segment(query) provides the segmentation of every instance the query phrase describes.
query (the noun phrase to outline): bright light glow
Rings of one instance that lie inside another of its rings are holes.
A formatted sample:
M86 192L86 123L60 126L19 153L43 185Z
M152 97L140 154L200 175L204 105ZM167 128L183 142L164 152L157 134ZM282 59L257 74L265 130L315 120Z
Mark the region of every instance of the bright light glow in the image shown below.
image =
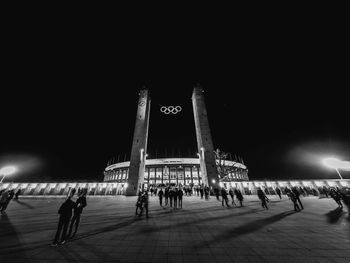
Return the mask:
M212 183L214 183L215 185L216 182L214 178L212 181Z
M128 186L128 183L125 183L124 186L125 190Z
M0 169L0 175L2 175L6 176L14 173L17 169L13 166L7 166Z
M326 158L322 160L322 163L326 166L330 168L336 169L347 170L345 171L350 171L350 162L348 161L342 161L336 158Z

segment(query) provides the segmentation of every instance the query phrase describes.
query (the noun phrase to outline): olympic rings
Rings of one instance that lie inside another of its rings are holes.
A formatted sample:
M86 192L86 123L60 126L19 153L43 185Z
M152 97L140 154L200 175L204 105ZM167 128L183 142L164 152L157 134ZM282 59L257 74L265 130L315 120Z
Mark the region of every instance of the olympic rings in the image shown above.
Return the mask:
M182 109L181 106L162 106L160 109L161 112L165 114L175 114L179 113Z

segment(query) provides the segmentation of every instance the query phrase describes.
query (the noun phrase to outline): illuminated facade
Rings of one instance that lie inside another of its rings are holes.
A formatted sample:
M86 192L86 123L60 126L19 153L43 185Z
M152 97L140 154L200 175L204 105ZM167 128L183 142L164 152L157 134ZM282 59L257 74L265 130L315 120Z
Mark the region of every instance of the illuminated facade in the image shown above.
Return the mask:
M87 196L106 196L123 195L126 189L127 185L126 183L111 182L96 182L90 183L72 182L68 183L6 183L0 184L0 191L4 189L15 190L21 189L22 191L21 195L26 196L66 196L72 188L78 189L79 188L87 190ZM226 187L234 187L240 189L244 195L256 195L258 187L262 188L267 194L274 195L277 187L281 189L283 194L287 186L289 188L296 186L297 187L302 187L306 194L311 195L321 195L323 187L329 187L350 188L350 179L346 179L342 180L338 179L321 179L319 180L304 180L264 181L242 181L220 182L219 185L226 185Z
M167 185L165 184L188 186L193 186L205 184L205 182L202 177L200 166L200 160L195 158L166 158L164 159L146 159L143 182L145 188L152 186ZM104 176L104 182L114 182L124 184L128 183L129 166L130 162L122 162L120 163L112 164L105 169ZM226 182L232 182L247 181L249 180L247 167L243 164L230 161L226 161L226 165L234 167L233 171L229 173L225 181Z

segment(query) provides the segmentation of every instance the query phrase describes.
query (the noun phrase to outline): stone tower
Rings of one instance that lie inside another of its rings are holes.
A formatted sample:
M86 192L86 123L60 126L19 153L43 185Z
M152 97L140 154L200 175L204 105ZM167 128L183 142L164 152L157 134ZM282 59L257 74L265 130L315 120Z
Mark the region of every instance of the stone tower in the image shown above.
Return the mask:
M193 90L192 99L196 133L198 149L202 179L203 183L214 188L216 184L219 180L214 153L214 149L209 124L206 108L204 97L204 93L203 89L199 87L195 87Z
M131 153L128 180L128 186L126 189L125 195L129 196L133 196L137 195L139 191L143 186L144 178L145 164L147 149L148 130L149 126L150 108L150 104L151 102L149 93L147 89L142 89L144 90L140 90L139 97L136 119Z

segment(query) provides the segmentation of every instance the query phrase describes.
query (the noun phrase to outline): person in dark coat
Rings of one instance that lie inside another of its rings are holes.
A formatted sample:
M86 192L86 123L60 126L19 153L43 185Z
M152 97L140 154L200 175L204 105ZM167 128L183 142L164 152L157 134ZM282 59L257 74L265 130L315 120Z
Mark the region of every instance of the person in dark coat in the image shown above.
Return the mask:
M165 199L165 205L168 205L169 193L169 187L166 187L165 190L165 195L164 193Z
M174 207L175 210L177 207L178 194L178 190L176 187L173 192Z
M294 206L294 210L297 212L301 211L301 210L298 205L296 196L294 192L292 191L288 192L288 195L291 201L293 202Z
M281 194L281 190L278 188L276 188L276 192L280 199L282 199Z
M14 200L18 200L18 198L21 193L21 189L18 189L15 194Z
M224 202L225 202L227 207L229 207L228 200L228 198L226 190L223 186L221 189L222 202L222 206L224 206Z
M268 209L266 201L266 197L264 192L263 192L261 188L260 187L257 191L258 198L261 200L261 204L263 208Z
M243 196L240 190L236 189L235 188L234 192L236 196L240 203L241 208L243 205Z
M293 186L292 191L295 195L295 197L300 206L301 209L305 209L304 208L300 200L300 194L296 187L294 187Z
M178 204L179 208L182 208L182 206L183 192L181 188L178 190Z
M14 190L8 190L10 191L5 191L5 198L3 201L3 195L1 198L2 200L1 209L0 211L3 212L5 211L8 205L13 198L14 196Z
M60 207L58 211L59 216L60 214L59 221L55 237L53 243L50 245L54 246L58 246L57 245L61 234L60 244L64 244L66 241L66 235L70 220L72 216L72 210L76 207L75 203L71 199L72 195L69 195L67 199L65 201Z
M173 189L169 189L169 193L170 207L174 206L173 205L174 191Z
M68 236L70 237L74 237L77 231L80 221L80 217L84 207L86 207L87 204L86 199L86 192L82 191L79 196L75 203L74 212L73 216L70 223L69 233ZM72 236L72 232L73 226L75 223L75 229L73 234Z
M329 193L330 195L335 201L338 205L339 208L343 208L343 206L341 202L341 197L342 197L340 193L333 188L332 188Z
M138 211L139 209L142 210L142 203L141 199L142 195L142 191L140 190L138 194L138 196L136 204L136 208L135 215L139 215Z
M232 205L233 203L236 207L236 203L234 201L234 192L232 188L230 188L229 193L230 196L232 200Z
M148 193L146 190L141 196L141 201L142 205L140 215L139 213L139 217L141 217L144 209L146 210L146 215L147 219L149 217L148 213L148 209L149 199Z
M164 193L162 189L160 189L158 193L160 206L162 206L162 202Z

